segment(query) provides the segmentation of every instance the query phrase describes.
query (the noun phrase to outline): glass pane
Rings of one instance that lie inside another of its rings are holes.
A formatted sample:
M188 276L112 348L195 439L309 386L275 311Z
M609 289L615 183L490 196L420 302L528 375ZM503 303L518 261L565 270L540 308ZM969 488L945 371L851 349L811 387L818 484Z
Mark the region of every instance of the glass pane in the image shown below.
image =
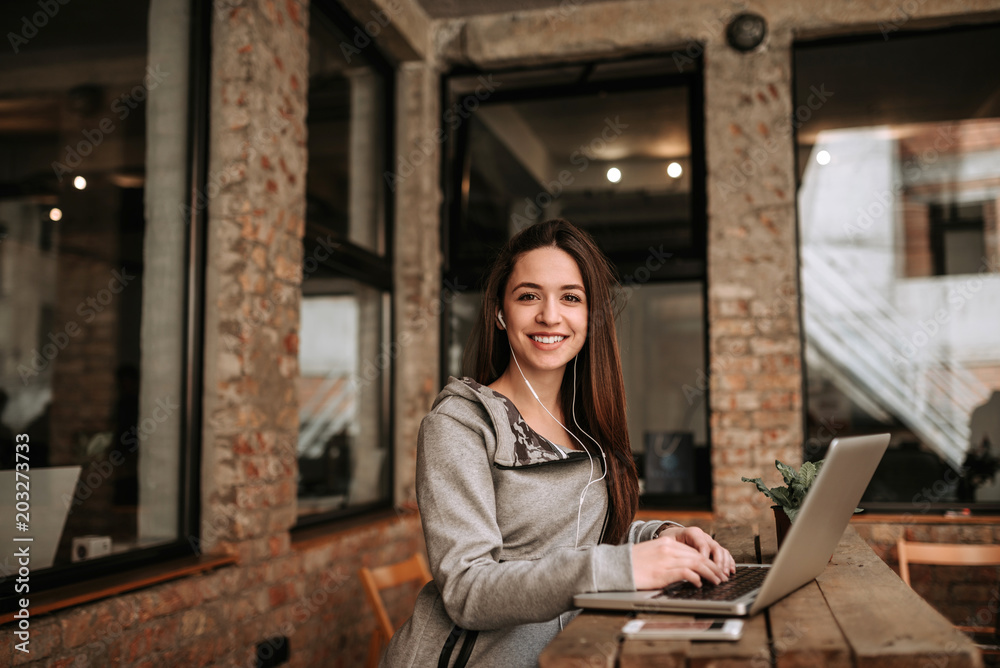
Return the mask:
M705 372L704 233L693 210L692 132L688 118L689 91L686 85L621 91L545 91L536 82L566 83L565 69L518 72L518 101L459 102L459 108L472 110L449 144L453 190L448 231L447 284L469 286L450 303L446 328L445 367L449 375L461 375L464 350L481 302L481 275L501 245L518 231L538 221L562 216L589 231L617 268L629 297L619 331L629 413L630 437L648 504L709 507L710 480L707 413L703 381ZM643 76L664 67L676 73L671 58L594 67L595 76ZM484 81L452 80L450 91L465 94ZM499 76L511 94L508 78Z
M628 403L630 438L640 472L640 481L648 500L668 495L702 495L706 503L710 494L710 484L706 394L704 308L703 286L699 281L673 284L649 284L633 290L621 319L619 335Z
M564 216L592 233L626 279L639 270L641 280L650 280L649 271L639 268L646 264L652 246L670 254L668 261L656 263L661 279L693 262L701 272L703 253L691 215L691 150L687 88L678 87L615 93L604 93L482 105L467 122L468 156L462 176L459 218L450 228L450 268L452 275L474 284L494 253L512 234L534 222Z
M972 56L990 63L1000 57L1000 29L994 27L908 37L904 39L797 48L796 67L800 107L815 110L798 132L802 171L799 195L803 318L806 340L808 427L807 458L821 457L833 436L889 431L893 442L865 497L869 501L963 504L1000 501L1000 485L994 479L1000 453L1000 354L996 334L1000 329L1000 239L997 235L997 204L1000 194L1000 84L990 71L966 66ZM824 105L815 97L821 81L833 95Z
M0 56L0 276L0 451L4 470L22 464L11 442L16 435L29 442L32 510L29 534L35 535L32 570L172 542L179 538L187 229L181 204L187 200L188 24L186 13L166 2L98 3L59 5L59 13L14 55ZM13 470L0 471L0 489L12 489ZM11 498L0 499L0 515L13 518ZM72 62L62 56L72 48Z
M386 499L389 494L388 452L383 425L383 391L391 359L381 342L385 340L384 321L385 297L379 291L352 280L316 278L305 284L301 310L299 399L300 409L298 509L300 517L369 504Z
M307 215L311 228L337 239L349 241L376 254L383 254L385 249L385 217L384 192L385 82L362 54L344 50L344 45L352 45L354 41L337 28L319 9L311 12L310 39L310 75L308 101L308 144Z

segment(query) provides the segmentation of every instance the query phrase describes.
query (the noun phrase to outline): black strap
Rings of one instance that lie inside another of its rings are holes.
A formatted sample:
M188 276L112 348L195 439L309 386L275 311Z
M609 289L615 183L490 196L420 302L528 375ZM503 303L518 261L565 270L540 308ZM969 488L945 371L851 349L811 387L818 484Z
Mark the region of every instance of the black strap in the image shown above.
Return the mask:
M466 637L463 641L463 645L456 660L454 668L465 668L472 652L479 632L477 629L466 633Z
M450 660L453 649L459 638L465 630L455 624L445 642L440 655L438 664L438 668L448 668L448 664Z
M456 660L454 668L465 668L473 650L479 631L466 631L456 624L452 629L444 644L439 659L438 668L447 668L454 648L462 634L466 634Z

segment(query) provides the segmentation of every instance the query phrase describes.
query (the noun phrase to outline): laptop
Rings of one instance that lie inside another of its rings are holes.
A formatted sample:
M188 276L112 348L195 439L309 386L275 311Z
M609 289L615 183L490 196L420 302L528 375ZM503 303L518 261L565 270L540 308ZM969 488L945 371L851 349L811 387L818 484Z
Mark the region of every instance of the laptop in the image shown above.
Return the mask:
M675 583L661 590L587 593L574 596L575 605L582 608L650 611L731 616L753 615L814 579L823 572L889 443L889 434L834 439L831 444L823 466L772 565L737 565L737 574L718 586L707 584L700 589L688 583Z
M82 467L78 465L53 467L31 468L27 475L29 484L25 486L23 477L18 479L15 470L0 470L0 490L4 490L0 502L0 515L3 519L0 529L0 577L18 572L19 565L18 552L26 547L30 555L30 567L32 571L52 567ZM18 530L16 519L21 521L23 516L17 516L17 506L15 502L15 491L22 491L27 486L29 493L29 504L25 531Z

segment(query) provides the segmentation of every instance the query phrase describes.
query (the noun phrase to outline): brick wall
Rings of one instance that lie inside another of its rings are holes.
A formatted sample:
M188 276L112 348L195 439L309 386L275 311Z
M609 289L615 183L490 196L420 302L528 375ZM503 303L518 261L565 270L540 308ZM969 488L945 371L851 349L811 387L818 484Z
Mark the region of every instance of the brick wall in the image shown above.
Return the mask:
M30 656L13 651L10 626L0 631L0 665L28 665L67 668L130 666L157 668L165 666L226 666L255 668L257 644L279 636L287 636L290 655L288 666L346 668L363 665L375 621L356 575L359 567L395 562L423 548L417 515L404 514L291 546L286 539L276 539L258 554L248 555L238 565L32 619ZM398 591L385 597L391 618L400 622L409 614L413 591Z

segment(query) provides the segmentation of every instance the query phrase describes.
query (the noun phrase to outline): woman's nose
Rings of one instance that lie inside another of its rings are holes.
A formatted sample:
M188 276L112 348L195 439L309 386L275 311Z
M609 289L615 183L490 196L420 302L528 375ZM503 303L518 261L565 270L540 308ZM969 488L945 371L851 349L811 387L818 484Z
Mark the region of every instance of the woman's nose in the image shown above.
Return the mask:
M540 323L551 324L558 322L560 318L558 304L556 300L545 300L541 309L535 319Z

